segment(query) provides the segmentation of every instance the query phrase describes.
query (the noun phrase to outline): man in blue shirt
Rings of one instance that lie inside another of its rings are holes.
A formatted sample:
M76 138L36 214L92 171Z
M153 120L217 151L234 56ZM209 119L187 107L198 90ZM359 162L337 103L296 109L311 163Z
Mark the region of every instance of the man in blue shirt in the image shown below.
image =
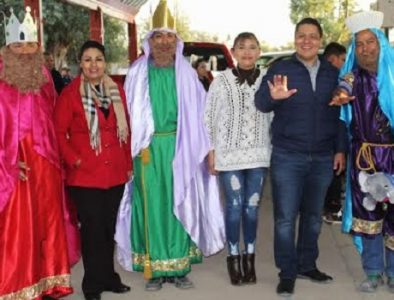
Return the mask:
M255 102L258 109L264 112L275 111L272 126L272 139L273 149L271 161L271 174L274 210L274 252L276 265L280 270L280 281L277 287L277 293L281 295L293 294L296 277L303 278L322 283L332 282L332 277L319 271L316 265L319 251L318 242L322 221L322 213L325 196L333 175L333 168L339 173L343 171L345 164L346 130L344 125L339 119L339 107L329 106L333 91L337 86L338 70L323 58L318 57L318 51L322 44L322 29L316 19L305 18L296 25L295 36L295 44L296 52L291 59L275 63L268 71L256 95ZM295 227L299 215L298 239L295 243Z

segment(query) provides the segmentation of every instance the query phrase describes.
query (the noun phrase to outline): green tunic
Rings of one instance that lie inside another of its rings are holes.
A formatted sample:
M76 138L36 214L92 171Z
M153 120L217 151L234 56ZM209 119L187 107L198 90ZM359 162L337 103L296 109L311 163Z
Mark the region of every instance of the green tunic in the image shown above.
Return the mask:
M153 278L163 276L182 276L190 272L191 264L201 262L202 258L201 253L196 247L173 212L173 181L172 162L174 158L176 141L177 117L177 102L175 72L175 67L161 68L149 65L149 88L155 131L149 149L149 163L143 163L140 155L134 159L134 178L132 212L132 232L133 266L134 271L143 271L148 247Z

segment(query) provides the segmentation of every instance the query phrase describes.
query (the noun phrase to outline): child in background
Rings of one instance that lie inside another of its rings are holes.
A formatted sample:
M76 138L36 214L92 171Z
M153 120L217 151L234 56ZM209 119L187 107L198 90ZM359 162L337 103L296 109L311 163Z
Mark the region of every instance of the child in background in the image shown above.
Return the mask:
M192 65L194 69L196 69L197 74L200 81L204 87L205 91L208 91L211 81L212 81L210 76L208 67L207 66L207 61L203 58L199 58Z
M342 221L342 190L344 190L344 173L337 175L334 169L334 175L330 185L327 192L325 201L323 219L326 223L331 224L340 224ZM346 48L342 45L336 42L332 42L326 45L324 50L323 55L332 65L340 70L346 59Z

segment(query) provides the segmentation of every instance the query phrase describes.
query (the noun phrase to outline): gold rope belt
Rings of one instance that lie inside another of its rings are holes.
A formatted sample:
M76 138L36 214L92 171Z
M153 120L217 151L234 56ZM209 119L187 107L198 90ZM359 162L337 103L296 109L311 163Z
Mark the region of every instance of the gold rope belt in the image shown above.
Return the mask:
M142 163L141 170L141 175L142 185L144 204L144 223L145 245L146 249L145 249L144 272L144 277L147 281L152 278L152 268L150 254L150 242L149 238L148 217L148 201L146 192L145 175L144 176L145 170L145 165L149 163L150 157L149 147L142 149L140 155ZM177 132L173 131L171 132L166 132L154 133L154 136L161 137L173 135Z
M150 154L149 147L142 149L140 154L137 156L140 156L143 164L145 164L149 163L150 159ZM153 134L153 136L159 137L163 137L172 135L176 134L176 131L171 131L169 132L158 132Z
M368 171L372 170L376 173L376 170L372 155L372 151L371 148L374 147L382 147L386 148L390 147L394 147L394 144L381 144L364 142L361 145L360 149L358 152L356 160L356 165L358 169L364 171ZM361 166L361 159L362 159L366 162L366 166L364 167Z
M168 132L160 132L154 133L154 136L160 137L173 135L176 134L176 131L172 131Z

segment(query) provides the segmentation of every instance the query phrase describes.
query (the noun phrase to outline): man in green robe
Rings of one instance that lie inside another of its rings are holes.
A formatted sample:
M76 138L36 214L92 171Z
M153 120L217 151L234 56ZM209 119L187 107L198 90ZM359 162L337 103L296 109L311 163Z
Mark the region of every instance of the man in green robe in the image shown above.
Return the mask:
M223 216L220 204L216 179L208 173L204 161L210 148L208 136L203 123L203 115L205 100L205 92L195 72L182 55L183 44L174 31L166 28L158 28L149 33L144 45L144 55L132 65L127 75L125 87L131 120L132 134L132 153L134 161L134 174L132 202L131 243L133 251L132 264L134 270L144 272L144 277L148 279L145 290L159 290L164 282L174 282L177 288L186 289L194 286L186 276L191 270L191 264L202 262L202 254L210 255L222 249L224 245L224 231Z

